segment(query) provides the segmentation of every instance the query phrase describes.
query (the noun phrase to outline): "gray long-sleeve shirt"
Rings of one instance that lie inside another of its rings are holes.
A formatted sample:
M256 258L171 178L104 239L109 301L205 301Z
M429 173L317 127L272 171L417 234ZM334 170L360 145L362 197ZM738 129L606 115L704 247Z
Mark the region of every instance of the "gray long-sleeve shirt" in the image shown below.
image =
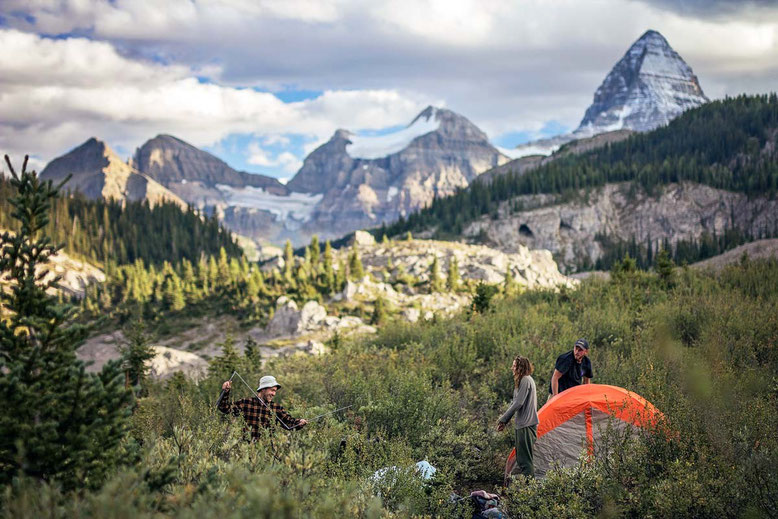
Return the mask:
M514 394L512 403L508 410L500 417L499 422L507 423L515 413L515 428L519 429L539 424L537 412L537 395L535 382L531 376L527 375L520 380L518 388L514 389Z

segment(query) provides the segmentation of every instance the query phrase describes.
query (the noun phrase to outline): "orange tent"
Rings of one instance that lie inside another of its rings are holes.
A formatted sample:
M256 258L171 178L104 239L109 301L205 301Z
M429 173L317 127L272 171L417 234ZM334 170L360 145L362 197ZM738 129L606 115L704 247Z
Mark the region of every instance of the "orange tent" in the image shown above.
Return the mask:
M596 447L609 424L616 429L646 427L657 422L663 415L652 404L637 394L615 386L596 384L584 384L565 390L549 400L538 412L539 421L537 433L537 440L534 447L534 465L536 477L543 478L548 470L558 467L570 467L575 465L581 452L585 450L591 455L597 455ZM515 447L509 455L505 469L506 480L513 470L515 462Z

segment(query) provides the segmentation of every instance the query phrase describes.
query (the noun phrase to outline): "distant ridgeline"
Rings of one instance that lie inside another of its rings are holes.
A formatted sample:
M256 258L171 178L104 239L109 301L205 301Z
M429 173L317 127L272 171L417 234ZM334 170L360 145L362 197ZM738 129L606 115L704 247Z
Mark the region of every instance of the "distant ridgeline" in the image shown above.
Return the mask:
M647 133L633 135L623 141L607 145L583 154L563 156L536 169L522 173L512 172L494 177L491 182L475 182L451 196L434 200L429 206L388 226L374 230L374 234L393 236L433 229L437 238L459 237L466 225L484 215L491 214L496 217L499 204L520 195L542 194L571 194L579 190L603 186L608 183L633 182L651 194L658 187L677 182L692 182L730 191L773 198L778 188L778 163L775 151L765 154L765 145L778 142L778 96L773 95L741 96L712 102L686 112L666 126ZM699 243L683 246L714 250L701 243L726 243L735 246L760 236L735 235L736 231L730 236L701 238ZM629 244L613 242L613 246L627 251ZM773 236L775 229L766 229L761 237ZM607 264L614 258L603 258ZM697 253L684 254L697 257Z
M222 247L230 257L239 257L242 253L240 247L235 243L229 231L223 228L215 217L206 218L191 210L183 210L172 202L150 207L147 203L88 200L78 193L70 196L62 196L53 200L52 217L47 231L56 243L64 243L66 252L76 257L103 264L109 261L119 265L133 263L139 259L149 265L161 265L164 261L177 262L185 258L196 260L202 255L217 257ZM16 230L18 223L11 216L13 209L8 199L15 193L7 178L0 178L0 229Z

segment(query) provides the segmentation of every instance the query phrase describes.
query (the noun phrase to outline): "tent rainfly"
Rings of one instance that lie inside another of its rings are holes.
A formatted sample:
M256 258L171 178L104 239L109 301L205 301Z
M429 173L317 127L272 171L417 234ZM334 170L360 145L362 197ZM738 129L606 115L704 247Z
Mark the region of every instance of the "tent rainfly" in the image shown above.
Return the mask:
M621 429L630 428L637 433L637 428L644 428L656 423L663 415L652 404L640 396L620 387L598 384L584 384L565 390L549 400L538 412L539 421L534 452L535 477L544 478L546 472L554 468L572 467L576 464L581 452L585 449L591 457L599 453L597 447L610 422L612 428ZM516 463L514 448L507 459L505 470L506 482Z

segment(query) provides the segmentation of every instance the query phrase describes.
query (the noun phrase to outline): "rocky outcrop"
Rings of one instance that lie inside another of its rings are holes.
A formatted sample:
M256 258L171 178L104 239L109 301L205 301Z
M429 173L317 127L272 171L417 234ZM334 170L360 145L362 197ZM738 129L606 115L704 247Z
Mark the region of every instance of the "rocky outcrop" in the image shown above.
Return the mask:
M92 138L66 154L51 161L40 174L40 178L58 183L65 179L68 175L72 175L70 179L64 186L65 190L79 191L87 197L94 199L98 198L135 201L148 201L152 206L164 202L173 202L186 209L186 203L175 194L151 178L141 173L120 159L104 142Z
M282 295L276 303L276 308L272 318L262 334L257 335L262 341L270 338L287 337L294 337L317 332L329 332L346 330L367 332L371 333L375 332L375 328L365 326L361 319L353 316L336 317L327 315L327 309L315 301L308 301L299 310L296 302Z
M593 102L588 108L579 126L574 132L531 142L517 147L517 153L521 155L541 154L548 155L568 142L606 132L624 129L645 132L666 124L686 110L709 102L691 68L657 31L649 30L640 37L614 66L595 93Z
M206 373L208 364L207 360L197 354L178 349L161 346L152 346L155 356L146 363L149 368L149 373L153 378L164 379L179 371L195 379L202 377ZM99 372L107 362L121 358L120 347L127 342L121 331L92 338L77 350L77 357L87 363L87 372Z
M577 200L560 204L555 195L538 195L522 196L505 202L500 206L497 220L485 216L465 228L464 235L470 239L482 241L501 250L514 250L519 246L549 249L563 267L571 270L585 256L595 261L602 255L603 247L598 239L605 235L614 240L629 240L634 238L640 243L646 243L649 239L656 242L666 239L673 243L683 239L699 238L704 232L722 234L726 229L735 228L755 236L775 231L778 208L778 201L715 189L704 185L685 183L668 185L656 196L652 196L629 184L610 184L588 193L581 191ZM518 212L511 210L516 204L526 209Z
M428 281L433 261L437 258L441 275L445 276L451 262L456 260L461 279L491 283L500 283L504 281L506 273L510 271L516 283L529 289L540 288L555 288L561 285L573 286L570 279L561 274L549 250L532 250L521 244L499 250L481 245L470 245L462 243L415 239L410 241L397 241L358 246L359 254L366 272L380 283L373 287L374 293L382 292L392 297L395 290L392 285L401 273L411 275L420 282ZM348 283L342 297L349 299L351 289ZM371 287L369 279L360 283L364 287ZM337 253L345 258L349 251L344 250ZM440 298L442 294L427 294Z
M36 271L38 275L45 272L42 282L47 282L59 276L58 289L64 295L83 298L86 288L92 284L105 282L106 278L102 270L88 263L74 259L64 252L61 251L50 257L48 263L39 265ZM7 286L8 280L0 276L0 286ZM53 288L49 291L53 295L57 294L57 289ZM0 234L8 232L13 236L12 232L0 229Z

